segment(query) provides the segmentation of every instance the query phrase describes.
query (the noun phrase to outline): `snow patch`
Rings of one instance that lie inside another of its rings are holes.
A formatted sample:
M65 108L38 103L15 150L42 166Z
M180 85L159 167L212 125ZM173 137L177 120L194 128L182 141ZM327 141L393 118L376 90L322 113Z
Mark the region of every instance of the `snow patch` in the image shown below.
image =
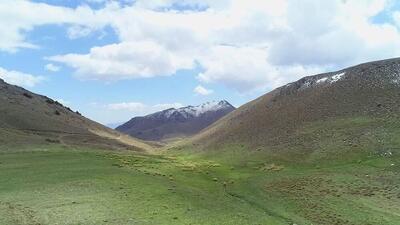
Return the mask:
M331 79L330 83L334 83L340 80L341 78L342 80L342 78L345 74L345 72L343 72L332 76Z
M322 78L316 81L317 84L325 82L328 78L329 77L325 77L323 78Z
M319 85L327 82L331 83L331 84L336 82L343 78L343 77L345 74L345 72L341 72L343 73L338 73L331 76L326 76L321 78L317 80L313 80L311 79L307 80L302 84L301 88L305 89L313 86L314 85Z
M169 109L165 110L167 111L163 111L166 113L164 114L167 118L171 117L171 115L177 110L173 108Z

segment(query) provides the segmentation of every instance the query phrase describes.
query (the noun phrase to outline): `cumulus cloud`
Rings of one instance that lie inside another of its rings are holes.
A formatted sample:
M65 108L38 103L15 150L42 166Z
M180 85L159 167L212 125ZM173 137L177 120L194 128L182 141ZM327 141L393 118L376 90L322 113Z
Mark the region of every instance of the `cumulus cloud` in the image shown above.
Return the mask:
M24 0L15 1L11 0L5 0L0 2L0 31L2 34L0 37L0 50L10 52L15 52L22 48L37 48L40 47L26 40L27 33L38 26L53 24L80 25L83 27L89 27L93 30L100 29L107 24L107 16L103 10L108 11L112 11L113 6L111 4L106 8L96 11L85 5L73 9L65 7L50 5L43 3L36 3ZM102 17L98 15L102 13Z
M212 94L214 91L210 89L207 89L201 85L199 85L195 87L193 91L197 94L200 95L206 96Z
M64 63L76 69L76 73L80 79L108 80L113 80L139 78L145 78L163 75L172 75L179 69L192 68L193 60L180 57L173 52L167 50L162 46L155 42L147 41L142 42L124 42L117 44L113 44L101 47L95 47L90 50L90 53L84 55L76 54L72 54L53 56L47 59L57 62Z
M220 83L241 93L272 88L302 76L350 65L365 61L397 56L400 52L400 12L385 12L393 17L393 21L388 20L384 23L375 23L373 18L386 10L390 0L364 0L345 1L341 0L323 1L272 0L268 1L256 0L247 1L235 0L207 1L191 0L133 1L129 4L119 4L114 1L105 1L103 7L95 10L87 6L81 6L75 9L22 1L8 1L0 2L0 30L4 35L0 39L0 50L12 51L24 47L38 47L25 39L25 33L37 26L48 24L67 24L67 35L71 38L78 38L89 34L106 26L113 28L119 39L118 43L93 47L85 54L73 53L48 57L51 61L62 63L75 69L76 76L81 79L111 81L173 75L179 70L201 68L202 72L196 76L201 83Z
M141 115L163 110L171 108L179 108L184 106L180 103L165 103L152 105L148 105L140 102L122 102L120 103L113 103L105 105L103 106L107 109L117 111L128 111Z
M118 123L120 124L127 121L132 118L136 116L142 116L153 113L159 111L171 108L178 108L183 107L183 104L176 102L172 103L147 104L140 102L135 102L128 101L124 102L119 102L106 104L97 102L93 102L88 105L90 106L87 110L86 114L93 114L96 120L104 124L111 124Z
M89 27L87 27L80 25L72 25L74 26L70 26L67 30L67 34L70 39L76 39L87 36L94 31L93 30L93 29Z
M137 112L143 112L146 107L143 103L135 102L123 102L121 103L114 103L106 105L107 108L111 110L121 110Z
M10 71L0 67L0 78L7 82L8 83L15 85L26 87L33 87L41 82L45 80L46 79L42 76L37 76L17 71L12 70Z
M85 0L89 3L103 3L107 1L108 0Z
M243 91L255 88L261 88L267 85L268 81L276 78L278 74L267 61L267 52L263 49L247 47L217 46L212 48L208 54L201 57L199 61L205 70L197 76L199 80L206 83L222 83L229 87L235 88L239 91Z
M45 67L46 70L53 72L58 72L60 69L60 67L50 63L51 64L46 64Z
M92 115L98 121L104 124L121 124L129 120L134 117L147 115L155 112L160 111L171 108L179 108L184 106L180 102L170 103L148 104L142 102L132 101L126 101L124 102L119 102L104 104L105 103L95 102L89 103L88 107L84 113L87 115Z
M179 103L165 103L161 104L157 104L152 106L151 108L152 108L156 111L157 111L173 108L180 108L184 106L183 104Z

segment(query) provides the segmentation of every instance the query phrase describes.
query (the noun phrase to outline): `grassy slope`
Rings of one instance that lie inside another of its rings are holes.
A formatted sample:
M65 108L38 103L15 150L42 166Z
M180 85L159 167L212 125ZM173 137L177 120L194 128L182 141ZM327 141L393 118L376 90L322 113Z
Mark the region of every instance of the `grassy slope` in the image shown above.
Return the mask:
M266 157L264 151L244 152L241 146L228 146L218 153L194 154L195 150L188 149L174 150L158 156L127 152L114 153L89 149L75 149L54 145L48 145L44 147L35 147L36 151L3 151L0 155L0 224L194 224L261 224L265 225L310 224L330 225L335 224L372 224L397 224L400 219L400 158L395 154L390 156L383 153L368 155L359 154L346 161L332 159L328 162L312 161L301 165ZM312 124L309 129L318 128L319 124ZM227 183L225 191L223 183Z
M234 224L239 221L243 224L251 218L252 222L264 223L269 220L273 224L285 224L278 219L264 215L262 210L255 210L248 204L226 194L219 183L214 181L209 176L192 171L186 171L183 164L175 160L156 156L125 155L121 154L115 155L103 152L89 152L51 149L51 151L44 151L17 153L7 153L1 154L0 186L0 224L159 224L216 224Z
M112 149L151 150L152 146L137 139L125 135L86 118L59 103L44 96L35 94L18 86L10 85L0 79L0 143L2 147L6 146L22 146L32 144L58 143L71 145L84 146L96 146L97 148Z
M335 132L322 128L325 124L330 127L332 120L347 119L356 119L360 117L368 117L385 122L387 117L395 117L399 121L400 109L400 96L398 79L400 79L400 58L387 60L367 63L334 72L305 77L297 81L278 88L242 106L192 138L192 142L200 148L203 147L205 151L223 148L225 144L244 144L253 148L267 148L278 151L280 156L293 156L297 159L298 153L303 154L307 151L313 151L326 143L318 145L319 137L319 132L312 133L308 130L300 130L311 123L319 121L321 125L319 129L324 134L332 133L332 138L327 140L342 147L344 141L338 139L336 131L339 131L339 135L345 135L349 126L341 128L338 123ZM361 128L355 138L369 135ZM329 80L338 74L344 74L338 81ZM354 138L348 135L349 142ZM325 78L327 82L318 82ZM380 128L379 123L373 124ZM304 131L309 134L297 133ZM351 127L350 132L355 133ZM282 150L286 154L282 155Z
M306 225L374 225L378 224L397 225L400 220L400 159L399 155L400 137L400 119L389 117L384 118L352 117L308 123L296 131L289 145L284 143L271 149L260 149L239 144L222 146L218 149L200 151L194 146L182 148L177 147L158 155L146 155L136 152L113 152L51 144L43 145L35 144L33 135L21 149L12 144L0 146L0 224L164 224L189 224L208 225L221 224ZM0 139L10 139L16 134L1 130Z

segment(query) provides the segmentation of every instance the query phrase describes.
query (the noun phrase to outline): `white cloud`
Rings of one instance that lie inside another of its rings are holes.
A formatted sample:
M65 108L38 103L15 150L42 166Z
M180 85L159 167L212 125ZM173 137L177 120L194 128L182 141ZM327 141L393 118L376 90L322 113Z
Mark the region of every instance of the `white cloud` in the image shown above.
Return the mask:
M79 25L75 25L70 27L67 29L67 34L70 39L76 39L87 36L91 33L93 32L93 30L92 28Z
M107 1L108 0L86 0L87 2L92 3L103 3Z
M59 25L63 24L70 25L79 25L82 27L89 28L92 30L100 29L107 24L109 20L104 12L104 10L109 12L116 7L115 4L111 4L106 8L95 11L89 7L84 5L75 9L45 4L46 3L36 3L25 0L20 0L16 1L12 0L3 0L0 4L0 31L2 35L0 37L0 50L10 52L15 52L22 48L36 48L40 47L26 39L27 33L38 26L54 24L55 25Z
M163 75L173 75L178 69L191 68L194 62L190 59L185 59L172 52L168 51L162 46L154 42L148 41L143 42L125 42L117 44L113 44L101 47L95 47L91 49L89 54L84 55L76 54L71 54L55 56L48 58L49 60L66 64L76 69L77 76L82 79L107 80L114 80L138 78L145 78Z
M207 89L201 85L198 85L198 86L193 89L195 90L193 90L196 94L205 96L208 95L212 94L214 91L210 89Z
M107 109L117 111L128 111L141 115L143 115L171 108L179 108L184 106L180 103L166 103L151 105L147 105L143 103L139 102L123 102L119 103L113 103L105 105L103 106Z
M104 104L97 102L93 102L89 104L90 107L83 113L86 115L92 115L98 121L104 124L109 124L125 122L133 117L138 116L142 116L167 109L172 108L179 108L184 106L180 103L167 103L153 104L153 105L140 102L120 102L114 103Z
M271 88L312 72L348 65L362 61L394 56L399 53L399 30L392 24L372 24L370 19L384 9L386 2L381 0L361 1L331 1L327 2L309 1L225 1L216 5L212 2L186 1L178 3L187 6L200 5L205 9L200 11L195 10L182 12L167 9L179 2L172 0L167 1L138 1L133 6L120 9L110 22L117 32L121 41L118 46L112 45L93 48L88 55L72 55L58 56L52 59L74 67L79 75L85 79L97 79L114 80L170 75L181 69L192 69L195 61L205 70L197 76L199 80L206 83L217 82L241 92ZM150 43L154 46L150 59L148 51L143 51L143 43ZM93 52L101 52L101 56L109 63L98 67L93 65L101 65L102 60ZM306 74L292 74L295 70ZM141 43L136 46L128 47L132 43ZM124 49L130 49L132 53L128 54ZM314 12L312 16L303 12ZM167 8L164 12L156 9Z
M262 88L269 83L268 81L275 79L278 75L276 70L272 67L270 65L267 60L267 52L262 49L248 47L216 46L209 51L207 55L202 56L199 61L204 68L204 72L198 75L199 80L206 83L222 83L229 87L234 88L240 92L256 88Z
M114 103L106 105L107 108L111 110L119 110L137 112L143 112L147 106L142 103L136 102L123 102L121 103Z
M58 72L60 69L60 67L50 63L51 64L46 64L45 67L46 70L53 72Z
M346 1L342 0L322 1L272 0L268 1L256 0L245 1L239 0L208 1L192 0L138 0L128 5L114 1L106 1L103 8L95 10L83 5L75 9L22 1L3 1L0 5L0 32L5 35L0 36L0 50L12 51L24 47L38 47L25 39L25 34L36 26L47 24L68 24L67 35L71 38L78 38L87 35L106 26L112 27L119 38L119 43L94 47L86 54L68 54L49 57L52 61L63 63L75 69L77 77L81 79L113 81L111 80L132 79L171 75L182 69L194 69L197 65L204 70L197 77L203 83L219 83L243 93L256 90L265 90L313 72L334 69L365 61L398 56L400 52L400 12L386 12L393 15L394 24L390 21L378 24L374 23L373 17L386 10L389 0L358 0ZM180 5L185 11L176 10L175 5Z
M172 108L179 108L184 107L184 105L180 103L164 103L160 104L157 104L152 106L151 109L152 107L155 111L159 111Z
M7 82L8 83L15 85L31 88L29 87L33 87L41 82L45 80L45 78L41 76L37 76L17 71L13 71L13 70L10 71L0 67L0 78Z

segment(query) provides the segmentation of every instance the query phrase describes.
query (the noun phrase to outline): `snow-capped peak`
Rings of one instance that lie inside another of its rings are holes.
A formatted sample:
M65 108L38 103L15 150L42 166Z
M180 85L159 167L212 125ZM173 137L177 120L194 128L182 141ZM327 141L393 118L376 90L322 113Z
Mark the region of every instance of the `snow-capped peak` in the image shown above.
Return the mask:
M168 109L161 112L155 113L148 116L161 116L161 115L167 118L169 118L173 116L174 115L178 114L186 118L192 117L196 117L200 116L205 113L215 111L226 109L234 109L234 107L228 102L224 100L220 101L213 101L204 103L200 105L194 106L189 106L176 109L174 108Z
M197 106L189 106L177 109L180 113L181 112L187 113L194 116L198 116L204 113L212 111L217 111L225 108L229 108L233 107L226 101L224 100L219 102L215 101L207 102Z

